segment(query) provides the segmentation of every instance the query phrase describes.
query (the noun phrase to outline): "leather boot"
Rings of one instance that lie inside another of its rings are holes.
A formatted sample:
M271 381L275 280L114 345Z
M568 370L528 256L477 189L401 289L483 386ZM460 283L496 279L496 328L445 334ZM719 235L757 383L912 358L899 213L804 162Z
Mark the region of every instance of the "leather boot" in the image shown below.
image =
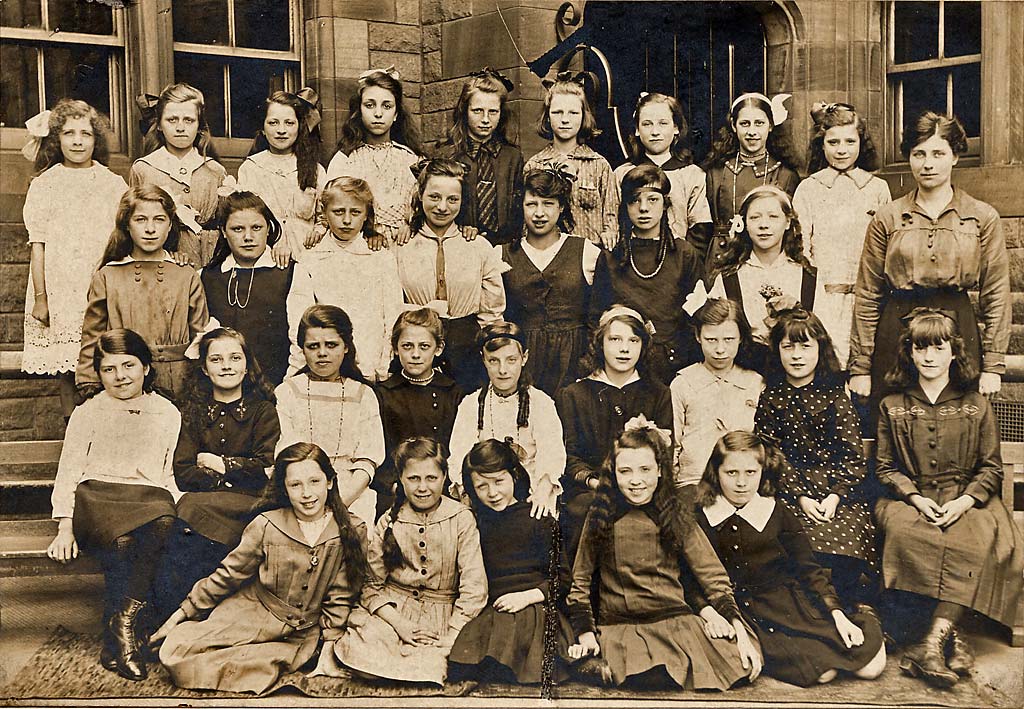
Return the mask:
M936 618L924 638L918 643L907 648L899 664L900 670L914 677L922 677L930 684L939 688L948 689L958 683L958 675L946 666L945 655L945 648L954 624L946 618Z
M103 630L101 640L100 664L105 669L109 671L116 671L117 667L116 652L114 641L109 629L109 624Z
M954 626L951 631L948 643L946 647L947 655L947 667L958 675L963 676L968 676L975 663L975 657L968 643L959 629Z
M145 679L148 675L145 663L139 655L135 631L137 616L144 606L144 602L126 597L118 611L110 618L109 631L115 653L115 671L121 676L130 680L137 681Z

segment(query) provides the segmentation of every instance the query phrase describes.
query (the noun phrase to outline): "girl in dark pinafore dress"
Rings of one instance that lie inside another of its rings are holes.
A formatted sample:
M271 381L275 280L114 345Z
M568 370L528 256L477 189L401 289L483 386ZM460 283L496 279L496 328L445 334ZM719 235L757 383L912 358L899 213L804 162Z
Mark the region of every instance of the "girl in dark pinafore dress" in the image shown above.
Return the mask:
M505 317L523 328L530 354L527 370L538 388L553 397L558 390L576 381L579 376L579 360L585 354L587 345L587 308L596 265L600 250L592 241L572 235L575 225L571 211L571 176L553 169L536 169L526 176L523 203L525 236L502 246L502 258L512 269L503 274L507 303Z
M819 319L801 308L783 312L771 332L771 353L766 374L768 384L761 396L755 416L755 430L780 441L780 447L791 465L778 481L778 497L801 521L820 564L832 570L831 580L841 598L874 606L876 567L875 531L864 485L867 469L863 455L858 418L842 386L834 346ZM862 587L859 580L863 574L871 583Z

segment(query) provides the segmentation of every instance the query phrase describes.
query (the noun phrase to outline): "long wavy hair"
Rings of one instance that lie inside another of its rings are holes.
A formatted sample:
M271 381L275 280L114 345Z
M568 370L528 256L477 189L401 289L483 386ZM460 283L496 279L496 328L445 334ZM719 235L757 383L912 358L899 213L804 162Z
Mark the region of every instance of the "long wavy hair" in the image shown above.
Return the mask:
M108 241L99 265L101 267L113 261L118 261L130 255L134 247L129 226L130 221L137 206L142 202L158 202L169 218L170 224L168 236L163 248L169 252L177 251L182 226L176 214L176 208L173 198L161 188L154 185L142 185L129 188L121 198L116 212L114 229Z
M401 82L382 71L376 71L362 80L358 89L349 99L349 115L342 127L339 141L336 150L346 155L367 142L369 133L362 121L361 107L363 91L372 86L381 88L391 93L395 100L396 110L395 120L390 130L390 139L407 147L419 155L423 153L417 132L410 120L408 110L403 101L403 90Z
M387 514L387 525L382 541L382 555L385 568L389 573L407 561L394 534L393 527L399 513L407 498L401 478L407 465L412 461L430 460L436 465L443 478L442 490L448 490L448 467L447 452L443 444L433 439L425 437L413 437L400 442L393 455L393 462L399 478L399 483L396 487L395 501Z
M747 431L731 431L723 435L714 446L697 489L695 501L699 507L707 507L713 504L722 491L718 472L727 454L738 452L752 452L762 467L762 474L758 492L762 496L769 497L774 495L779 480L788 464L783 454L777 447L765 441L755 433Z
M34 165L35 174L39 174L54 166L63 162L64 158L60 144L60 134L66 122L71 119L87 118L93 131L94 143L92 159L106 165L109 159L109 143L111 135L111 127L108 119L85 101L65 98L58 101L51 110L48 122L48 134L41 141Z
M267 248L272 248L281 239L283 232L282 227L270 209L259 195L248 191L232 192L229 196L219 198L215 219L219 232L218 238L214 250L207 268L219 267L231 252L230 247L225 234L228 218L233 214L240 211L251 210L261 214L267 223Z
M811 114L814 124L808 150L808 172L812 174L829 166L824 150L825 135L830 128L852 125L856 127L860 142L859 154L854 166L867 171L876 171L880 166L880 160L866 122L852 106L841 104L829 110L819 106L812 110Z
M753 201L765 197L771 197L777 200L784 214L790 222L782 238L782 254L807 269L813 268L805 256L801 226L793 205L791 197L784 191L773 185L760 185L751 190L743 199L737 213L744 219L744 227L735 238L731 240L722 257L721 273L728 275L738 272L739 268L749 259L753 250L753 243L746 225L746 216Z
M246 400L264 400L272 403L276 403L273 387L263 374L262 369L243 335L235 329L227 327L219 327L204 333L198 342L199 358L193 364L192 375L189 379L182 409L182 425L191 432L195 440L199 440L208 405L213 401L214 387L203 367L211 345L219 339L233 339L240 345L245 358L246 371L242 383L242 397Z
M781 362L780 345L785 338L796 344L815 340L819 347L818 361L814 373L813 385L822 389L830 389L841 388L844 383L844 375L839 363L834 344L831 337L821 321L817 316L801 307L781 312L770 332L770 345L771 353L766 360L764 376L767 383L778 384L786 380L786 374Z
M633 114L634 132L627 137L627 144L630 162L637 166L643 161L646 155L646 151L637 132L639 128L641 111L646 107L655 104L663 104L669 108L673 123L678 133L672 140L669 148L670 154L685 166L693 163L693 154L690 145L690 133L688 124L684 116L681 103L674 97L655 92L647 94L640 98Z
M151 350L143 338L133 330L125 328L119 328L106 331L99 336L93 355L93 368L98 377L104 355L130 355L138 358L143 365L151 368L143 379L143 391L147 394L156 390L155 383L156 373L152 366L153 358Z
M674 252L677 247L669 222L671 203L671 183L665 172L658 166L648 163L631 168L622 179L621 188L622 197L619 208L619 240L611 252L620 270L624 270L630 266L634 239L633 234L634 226L630 219L628 212L629 205L638 200L641 192L646 189L654 190L663 196L664 206L662 217L659 226L659 252Z
M645 368L651 337L643 322L632 316L624 314L616 315L594 328L589 340L587 351L581 361L581 371L587 372L594 376L605 369L606 363L603 349L605 336L613 323L621 322L627 325L633 334L641 339L641 354L638 361L637 370L643 372ZM621 304L614 304L609 307L609 310L625 306Z
M739 151L739 141L734 126L742 109L749 107L759 109L767 116L770 128L766 143L768 154L778 162L794 171L799 170L799 162L794 155L790 140L784 129L780 130L772 121L771 105L757 97L749 96L732 107L727 125L720 127L713 140L711 149L702 166L706 170L723 165L727 160L736 156Z
M217 159L218 155L212 143L212 138L205 107L205 99L203 93L198 89L186 83L177 83L166 86L161 92L154 113L154 118L143 138L143 154L148 154L164 146L166 142L159 125L164 111L168 103L183 103L192 102L197 106L198 129L193 144L202 156Z
M292 464L308 460L314 461L324 474L331 486L327 494L326 504L338 526L341 545L344 555L345 577L353 588L361 588L370 573L365 547L348 510L340 497L337 473L333 467L327 454L315 443L297 442L283 449L276 457L272 477L257 506L259 512L292 507L286 489L287 468Z
M451 115L452 122L447 131L446 139L444 144L453 146L460 153L468 152L470 148L470 132L468 122L469 103L477 92L499 96L500 106L500 116L493 134L493 139L501 143L515 145L514 140L509 136L510 127L514 125L511 121L511 109L508 103L509 92L496 77L486 74L471 76L463 85L461 92Z
M912 316L902 332L899 341L897 358L891 370L885 376L886 383L902 390L908 389L918 383L919 373L912 357L914 347L923 348L949 342L953 356L949 374L951 384L962 391L968 391L976 388L979 375L978 369L966 352L966 348L957 323L954 319L939 311L929 310Z
M335 305L316 304L306 309L301 318L297 328L297 343L300 348L304 347L306 335L310 328L334 329L341 338L347 350L339 368L339 374L345 379L350 379L366 384L366 380L356 365L356 352L353 337L353 328L351 320L345 311ZM308 373L310 368L306 365L300 369L299 373Z
M598 482L593 503L585 522L590 542L595 550L606 550L612 526L616 520L632 507L619 488L616 481L615 460L622 449L650 449L654 454L660 475L651 503L659 530L659 539L664 550L674 558L682 557L686 538L694 523L693 511L680 497L674 485L672 474L673 466L672 451L662 441L659 435L650 429L623 431L615 441L606 459L598 472Z
M507 442L494 439L486 439L475 444L463 460L462 467L463 486L474 510L488 509L480 499L472 482L471 473L490 474L506 471L513 479L513 498L519 502L527 501L530 491L530 478L514 449Z
M293 147L297 165L299 189L316 188L319 167L320 139L318 126L311 134L307 126L306 121L310 111L309 105L295 94L284 91L276 91L264 102L264 117L272 104L277 104L291 108L294 112L298 123L297 137ZM262 127L256 133L249 156L270 148Z
M545 94L542 112L537 132L542 138L553 140L553 133L549 113L552 100L555 95L566 95L573 96L579 99L581 103L582 119L581 126L576 138L579 144L585 144L591 139L600 135L602 131L598 128L595 115L584 86L574 81L555 81Z
M450 177L458 180L464 191L467 171L465 166L455 160L446 158L434 158L425 163L417 178L417 189L412 200L412 216L410 222L410 229L413 234L417 234L426 222L426 218L423 206L423 195L430 177ZM458 223L459 213L455 217L455 223Z

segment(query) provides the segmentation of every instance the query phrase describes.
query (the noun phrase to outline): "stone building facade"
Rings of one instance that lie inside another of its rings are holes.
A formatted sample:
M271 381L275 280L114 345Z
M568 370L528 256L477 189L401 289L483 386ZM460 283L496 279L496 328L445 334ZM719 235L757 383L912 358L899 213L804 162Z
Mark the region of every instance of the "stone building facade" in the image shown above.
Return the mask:
M881 172L897 197L914 183L897 150L900 112L924 97L970 115L973 149L956 170L955 183L1000 211L1011 257L1014 298L1011 353L1024 353L1024 176L1024 2L981 2L966 20L954 3L895 3L878 0L784 0L753 2L638 2L610 0L287 0L292 38L289 51L213 47L181 41L173 18L182 0L142 0L114 13L120 44L112 45L111 112L122 139L111 166L123 174L140 149L133 103L124 97L157 92L173 79L192 81L189 76L175 76L175 67L187 53L224 62L234 72L243 60L278 62L288 87L313 86L323 101L324 160L329 159L361 71L394 65L401 73L414 122L427 142L441 138L465 76L487 65L505 72L517 85L510 102L524 153L528 156L544 145L534 129L542 106L541 79L523 64L541 57L574 31L606 58L619 91L610 97L606 80L599 101L605 122L618 113L621 130L628 131L636 90L679 91L705 141L732 96L747 90L791 93L788 128L799 153L807 143L810 105L817 100L850 102L866 114L887 163ZM0 350L19 351L29 255L20 213L32 169L18 152L27 136L21 125L6 114L0 130ZM60 438L61 424L51 383L6 372L0 382L0 440ZM0 46L38 52L45 62L50 46L45 31L0 27ZM243 135L217 141L226 166L232 172L249 146ZM596 52L583 51L572 58L607 79ZM1003 397L1024 401L1024 384L1006 383ZM607 146L616 147L614 126L605 124ZM905 13L911 4L925 14L915 19ZM231 30L233 39L244 18L236 18ZM928 49L934 32L939 50ZM230 111L253 110L231 104Z

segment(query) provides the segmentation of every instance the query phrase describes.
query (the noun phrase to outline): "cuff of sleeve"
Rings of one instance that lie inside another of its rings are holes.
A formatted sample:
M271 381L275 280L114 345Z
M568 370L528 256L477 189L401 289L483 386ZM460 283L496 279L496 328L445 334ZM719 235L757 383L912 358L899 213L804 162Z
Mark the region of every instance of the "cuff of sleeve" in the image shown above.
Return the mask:
M914 494L920 494L920 491L916 485L908 479L907 480L899 482L896 485L897 492L901 495L903 499L909 501L910 496Z
M842 610L843 606L838 596L830 594L826 594L822 596L823 604L829 612L836 610Z
M582 604L576 604L568 606L568 615L571 627L577 637L587 632L597 632L597 630L592 610L589 606Z
M989 500L992 494L976 481L969 484L964 491L964 494L968 495L976 500L976 508L985 505Z
M190 620L196 618L200 615L200 611L194 603L190 599L186 598L180 605L180 609L185 613L186 620Z
M986 373L994 373L1002 375L1006 373L1005 353L989 352L984 352L982 356L982 371Z
M383 597L378 597L380 598L368 600L364 598L363 603L367 609L371 614L375 614L382 608L387 605L391 605L397 608L396 604L390 601L386 601Z
M869 357L862 355L860 355L855 357L850 361L849 372L851 376L866 375L871 375L871 362Z
M711 599L710 603L719 614L727 620L731 621L740 619L740 613L734 598L730 595L723 594L714 599Z

